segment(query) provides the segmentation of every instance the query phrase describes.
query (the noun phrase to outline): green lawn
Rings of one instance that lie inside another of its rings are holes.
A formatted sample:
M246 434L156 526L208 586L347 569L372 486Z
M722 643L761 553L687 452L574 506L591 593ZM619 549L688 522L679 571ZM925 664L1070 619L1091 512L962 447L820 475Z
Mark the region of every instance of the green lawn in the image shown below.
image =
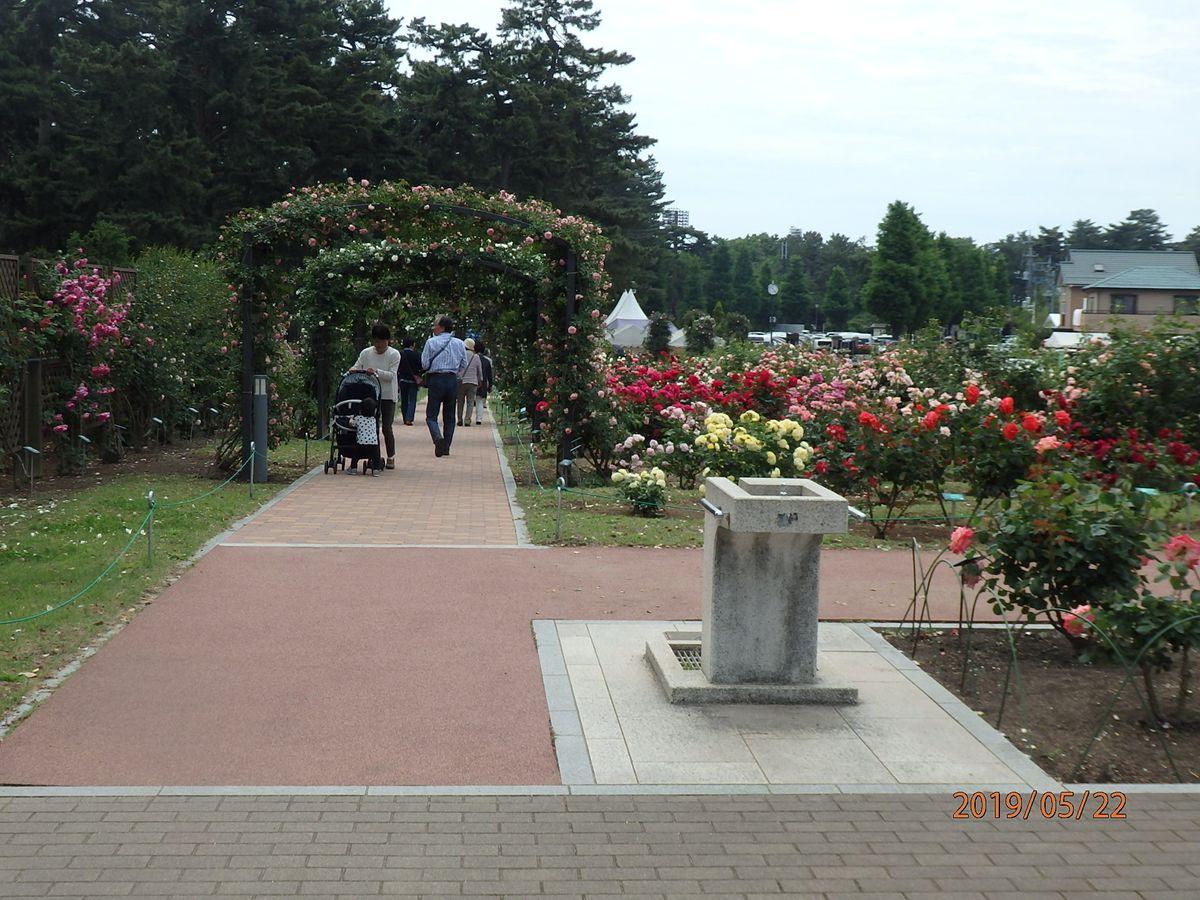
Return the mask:
M527 427L500 412L501 432L505 437L505 452L517 484L517 500L524 510L530 539L537 544L672 547L699 547L703 545L704 514L699 504L701 491L669 487L665 515L653 519L634 515L610 483L591 472L587 462L579 461L580 484L563 491L561 517L559 513L554 454L529 449ZM838 548L865 549L873 548L910 549L912 528L884 541L874 537L869 524L852 521L847 535L826 535L823 545ZM907 515L922 526L921 542L929 546L944 542L941 531L948 537L949 529L939 522L940 510L936 502L915 504ZM964 516L968 511L963 503L957 511Z
M269 483L255 485L253 499L245 482L222 483L219 478L182 474L124 474L105 479L103 466L95 472L101 482L32 497L6 496L0 504L0 620L8 624L0 624L0 707L7 711L44 678L55 673L99 635L132 616L146 602L153 599L176 570L212 538L275 496L302 472L303 442L292 442L271 455ZM144 528L148 511L147 492L155 491L152 561Z

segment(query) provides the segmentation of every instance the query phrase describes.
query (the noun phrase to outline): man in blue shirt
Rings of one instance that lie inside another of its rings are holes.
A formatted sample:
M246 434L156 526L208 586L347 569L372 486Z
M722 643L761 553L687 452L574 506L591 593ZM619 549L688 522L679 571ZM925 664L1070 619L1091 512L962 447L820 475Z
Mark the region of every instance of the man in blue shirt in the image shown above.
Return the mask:
M449 316L443 314L436 317L432 326L433 336L425 342L421 356L422 367L426 373L424 380L427 388L426 422L435 446L435 455L440 457L449 455L455 427L455 407L458 391L458 373L466 363L466 353L463 341L453 336L453 323ZM443 428L439 429L438 417L440 410Z

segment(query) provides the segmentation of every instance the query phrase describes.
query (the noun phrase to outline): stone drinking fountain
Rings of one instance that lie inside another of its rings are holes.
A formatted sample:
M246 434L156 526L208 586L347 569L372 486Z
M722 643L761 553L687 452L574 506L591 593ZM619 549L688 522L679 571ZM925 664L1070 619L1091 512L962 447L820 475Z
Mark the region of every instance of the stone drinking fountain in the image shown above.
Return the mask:
M743 478L736 483L720 476L706 480L704 562L704 598L702 632L669 631L646 642L646 655L671 703L771 703L854 704L858 698L857 688L822 678L817 639L820 547L823 534L847 532L849 509L846 499L808 479Z

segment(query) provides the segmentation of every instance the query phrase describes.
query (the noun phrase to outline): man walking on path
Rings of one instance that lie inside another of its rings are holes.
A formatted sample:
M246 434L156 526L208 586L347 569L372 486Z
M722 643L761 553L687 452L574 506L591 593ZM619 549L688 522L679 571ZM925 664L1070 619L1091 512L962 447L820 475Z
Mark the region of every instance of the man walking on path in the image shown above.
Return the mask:
M449 316L442 314L435 319L432 327L433 337L426 341L421 356L422 367L427 373L425 379L428 391L426 420L435 448L435 455L439 457L449 455L454 433L459 370L465 366L467 360L464 343L452 335L453 323ZM442 419L442 429L437 423L439 411Z
M403 338L399 366L397 372L399 384L399 400L403 424L410 427L414 424L419 386L419 380L422 366L420 354L413 348L414 342L411 337Z

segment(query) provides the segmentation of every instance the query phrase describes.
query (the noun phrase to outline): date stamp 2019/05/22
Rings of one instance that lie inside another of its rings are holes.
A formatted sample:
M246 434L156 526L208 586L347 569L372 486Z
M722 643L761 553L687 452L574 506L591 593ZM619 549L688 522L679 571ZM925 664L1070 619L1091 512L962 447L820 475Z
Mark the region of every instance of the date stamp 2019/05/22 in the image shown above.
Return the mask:
M1108 792L1091 790L1050 792L1032 790L1028 792L1011 791L1007 792L955 791L952 796L959 804L951 816L956 819L1030 819L1033 815L1046 819L1125 819L1126 794L1119 791Z

